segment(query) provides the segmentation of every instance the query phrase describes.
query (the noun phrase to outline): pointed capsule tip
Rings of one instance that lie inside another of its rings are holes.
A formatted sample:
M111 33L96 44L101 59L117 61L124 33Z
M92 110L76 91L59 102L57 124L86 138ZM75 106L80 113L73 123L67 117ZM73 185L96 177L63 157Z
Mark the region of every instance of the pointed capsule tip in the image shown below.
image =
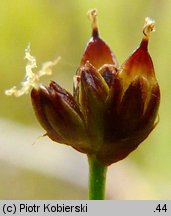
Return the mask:
M153 33L155 30L155 21L150 18L151 17L146 17L145 19L145 23L143 29L143 33L145 38L148 40L152 31Z
M98 37L99 33L98 30L97 21L97 17L96 19L97 15L97 10L96 9L92 9L87 12L88 17L91 22L92 26L92 36L94 37Z
M151 17L147 17L146 16L144 25L143 30L143 34L144 34L143 38L141 42L141 48L147 49L148 45L149 37L150 39L151 32L154 32L155 30L155 21L150 18Z

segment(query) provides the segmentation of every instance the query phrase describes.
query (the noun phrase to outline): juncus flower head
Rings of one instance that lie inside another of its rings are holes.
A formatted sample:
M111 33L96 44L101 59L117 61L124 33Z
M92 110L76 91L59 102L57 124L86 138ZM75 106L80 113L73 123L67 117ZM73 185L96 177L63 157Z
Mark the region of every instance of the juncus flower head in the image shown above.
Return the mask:
M109 165L124 158L138 146L150 133L154 128L156 124L156 119L158 112L160 97L160 90L155 75L153 63L148 51L148 45L150 34L154 29L154 23L151 19L147 18L143 29L143 38L139 46L127 59L119 68L119 66L115 56L107 44L103 41L99 35L96 19L96 10L90 10L89 15L92 22L92 35L87 45L79 67L74 78L73 85L74 87L72 95L53 81L48 86L42 85L32 89L31 93L32 103L37 117L40 123L45 130L47 135L55 142L66 144L83 153L94 156L98 160L105 165Z

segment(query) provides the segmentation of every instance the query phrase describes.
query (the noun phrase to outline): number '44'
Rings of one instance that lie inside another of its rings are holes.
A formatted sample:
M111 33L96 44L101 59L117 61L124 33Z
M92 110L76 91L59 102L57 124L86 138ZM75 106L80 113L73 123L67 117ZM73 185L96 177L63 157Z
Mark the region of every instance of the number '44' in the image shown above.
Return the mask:
M166 212L167 211L166 204L163 205L163 206L160 204L158 204L156 208L156 210L160 212L161 211L165 211Z

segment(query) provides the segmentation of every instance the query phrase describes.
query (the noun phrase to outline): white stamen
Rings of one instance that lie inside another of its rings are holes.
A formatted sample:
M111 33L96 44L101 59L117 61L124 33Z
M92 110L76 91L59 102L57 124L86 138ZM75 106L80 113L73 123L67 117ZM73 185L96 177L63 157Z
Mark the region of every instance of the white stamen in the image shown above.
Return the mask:
M25 94L28 94L31 88L36 87L37 87L41 76L50 75L52 74L52 70L51 68L57 64L60 59L60 57L53 61L50 61L43 63L42 67L39 71L35 72L32 71L33 69L37 67L36 60L36 58L30 54L31 52L30 45L28 45L28 46L25 50L25 59L27 60L27 64L25 69L26 71L24 81L21 82L21 88L17 89L17 87L15 86L10 89L6 90L5 93L6 95L10 96L15 95L13 96L19 97Z

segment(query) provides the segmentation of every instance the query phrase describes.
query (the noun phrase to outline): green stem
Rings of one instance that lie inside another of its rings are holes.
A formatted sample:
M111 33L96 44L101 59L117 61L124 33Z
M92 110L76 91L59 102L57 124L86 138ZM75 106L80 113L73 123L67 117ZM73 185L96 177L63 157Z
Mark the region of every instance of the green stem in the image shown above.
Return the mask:
M106 166L102 164L92 156L88 155L89 167L89 200L104 200L105 196L105 186L106 178L107 166Z

